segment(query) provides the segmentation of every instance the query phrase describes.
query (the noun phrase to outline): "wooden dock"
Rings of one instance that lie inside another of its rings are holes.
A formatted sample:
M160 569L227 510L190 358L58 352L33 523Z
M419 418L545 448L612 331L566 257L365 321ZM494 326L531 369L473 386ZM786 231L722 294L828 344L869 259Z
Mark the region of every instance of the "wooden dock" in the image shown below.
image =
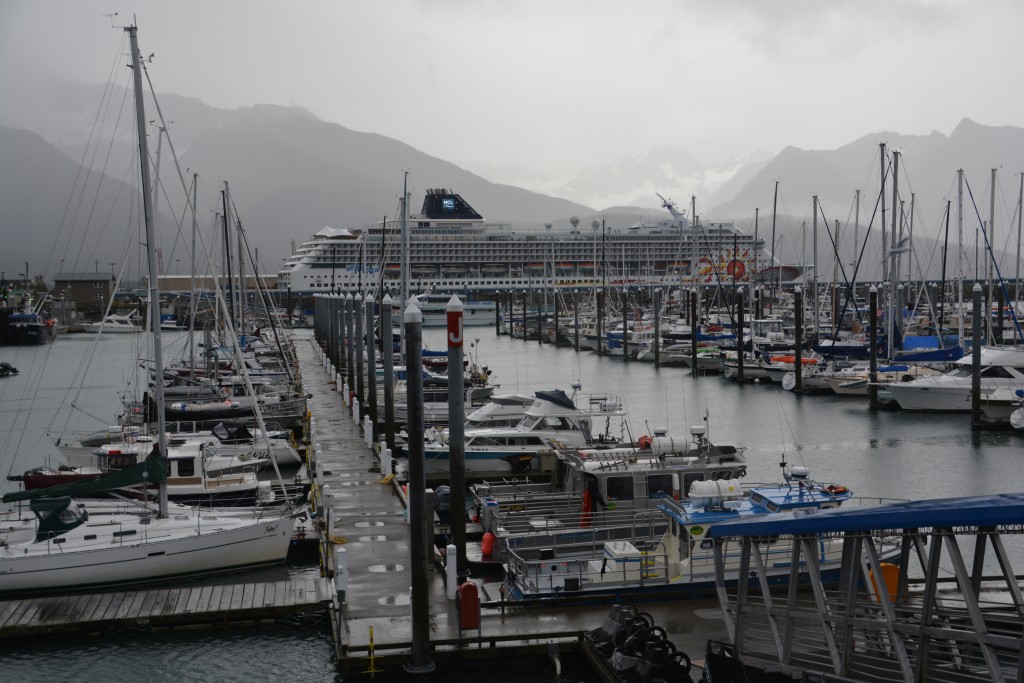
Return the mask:
M339 668L353 676L371 673L400 674L412 651L410 533L401 487L381 473L375 451L366 445L359 422L354 419L316 340L295 343L305 390L313 395L308 405L316 426L311 447L321 446L322 479L314 481L312 498L319 517L328 512L320 497L324 486L330 486L333 502L330 506L334 533L322 533L322 562L328 578L336 574L335 555L339 547L345 548L347 584L344 601L332 605L332 625ZM514 661L520 657L547 658L553 649L567 656L582 656L581 639L584 632L602 624L608 605L576 605L522 606L492 602L481 589L481 628L461 632L456 602L447 598L444 568L435 562L429 575L430 653L439 670L487 666L487 662ZM676 645L695 655L703 651L707 637L723 637L725 628L715 601L697 600L685 602L643 605L668 631Z
M167 630L232 625L272 621L282 616L326 610L333 596L330 580L318 578L300 580L140 590L124 592L83 594L9 600L0 602L0 640L31 638L41 634L80 634L127 630Z

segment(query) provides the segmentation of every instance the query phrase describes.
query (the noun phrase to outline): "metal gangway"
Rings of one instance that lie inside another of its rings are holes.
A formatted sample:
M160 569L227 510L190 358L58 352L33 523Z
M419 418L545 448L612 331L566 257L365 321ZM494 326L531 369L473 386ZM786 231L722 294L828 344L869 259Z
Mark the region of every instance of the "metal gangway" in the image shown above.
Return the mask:
M1024 680L1024 598L1012 562L1024 559L1024 493L906 502L869 508L844 508L803 515L786 514L713 526L717 591L735 654L746 665L772 674L785 673L799 680L915 681L944 682ZM793 540L790 580L785 588L772 588L764 578L766 550L781 540ZM819 571L817 547L821 537L843 537L843 559L839 571L831 574ZM726 542L734 549L737 542L741 544L741 575L752 579L727 586L723 556ZM883 562L881 548L899 545L898 561ZM798 587L797 573L805 570L809 581Z

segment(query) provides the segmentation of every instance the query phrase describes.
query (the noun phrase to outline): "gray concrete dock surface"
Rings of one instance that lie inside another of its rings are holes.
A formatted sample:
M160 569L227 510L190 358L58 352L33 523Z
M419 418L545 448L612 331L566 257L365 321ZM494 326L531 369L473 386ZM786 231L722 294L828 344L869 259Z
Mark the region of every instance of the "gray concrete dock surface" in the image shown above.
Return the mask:
M351 674L375 669L398 674L411 653L412 641L410 598L410 534L402 491L395 482L383 483L376 455L365 443L360 425L353 420L340 392L334 387L333 372L326 368L316 340L296 342L305 390L313 395L308 405L316 426L314 440L321 446L324 475L321 485L329 485L333 498L334 540L341 544L326 544L326 570L334 571L332 547L344 547L347 560L348 587L343 607L334 622L339 663ZM460 634L455 602L446 598L444 570L435 562L430 573L429 590L431 646L435 663L440 667L480 657L506 658L515 654L547 654L549 642L558 642L562 652L577 648L582 632L599 627L608 611L608 605L578 606L563 605L523 607L485 603L481 610L481 629ZM664 627L675 646L700 661L708 639L727 639L717 600L663 601L638 603L639 609L652 615L656 624ZM371 664L371 633L374 659Z

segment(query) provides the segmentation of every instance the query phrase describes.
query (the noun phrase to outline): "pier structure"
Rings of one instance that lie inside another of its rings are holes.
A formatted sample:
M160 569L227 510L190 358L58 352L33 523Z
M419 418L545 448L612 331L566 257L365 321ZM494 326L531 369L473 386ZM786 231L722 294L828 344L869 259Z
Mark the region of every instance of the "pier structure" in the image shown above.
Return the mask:
M309 342L296 344L305 390L313 395L309 403L310 424L307 451L314 482L311 494L319 532L323 573L334 585L330 619L339 665L349 675L401 674L409 671L408 665L424 647L432 664L440 671L463 667L482 667L520 657L582 656L583 633L600 625L608 612L608 605L575 605L557 600L526 606L491 598L497 592L484 590L480 576L458 576L454 548L444 552L431 544L425 596L413 596L413 547L408 485L393 475L395 457L382 442L372 443L369 421L360 418L357 397L345 388L357 385L337 348L347 346L347 340L333 335L340 326L344 307L328 300L341 296L329 295L318 300L316 333ZM726 632L716 603L708 599L642 605L667 631L677 648L696 655L703 652L708 638L723 638ZM414 599L424 600L429 617L429 643L418 642L412 608ZM455 580L474 584L480 608L473 610L462 601L463 590L453 590ZM423 495L429 539L436 537L432 490L428 488ZM449 561L454 571L449 578L445 566Z

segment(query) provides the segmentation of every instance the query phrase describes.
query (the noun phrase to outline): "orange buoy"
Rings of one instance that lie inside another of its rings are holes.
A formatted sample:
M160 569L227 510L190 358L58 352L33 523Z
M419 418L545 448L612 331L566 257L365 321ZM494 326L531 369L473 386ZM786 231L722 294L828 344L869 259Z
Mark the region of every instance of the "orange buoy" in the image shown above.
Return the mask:
M489 557L493 552L495 541L495 535L489 530L483 534L481 542L481 549L483 557Z

